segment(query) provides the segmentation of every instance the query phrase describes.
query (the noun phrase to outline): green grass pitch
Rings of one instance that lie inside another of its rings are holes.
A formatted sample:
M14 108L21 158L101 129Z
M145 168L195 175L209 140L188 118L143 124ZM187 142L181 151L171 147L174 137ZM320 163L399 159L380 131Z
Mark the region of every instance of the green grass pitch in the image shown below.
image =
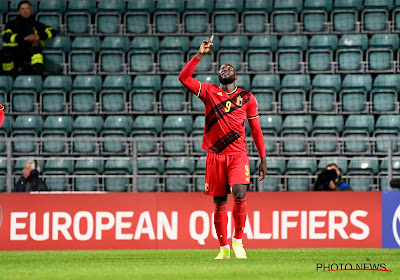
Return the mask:
M42 279L97 279L187 279L192 280L199 279L203 280L208 279L222 280L239 279L243 280L264 279L360 279L400 279L400 250L392 249L260 249L256 250L247 250L248 260L236 260L231 249L231 260L213 260L219 250L134 250L68 251L30 251L0 252L0 279ZM358 263L384 263L391 272L369 271L351 271L317 272L317 263L350 263L354 266Z

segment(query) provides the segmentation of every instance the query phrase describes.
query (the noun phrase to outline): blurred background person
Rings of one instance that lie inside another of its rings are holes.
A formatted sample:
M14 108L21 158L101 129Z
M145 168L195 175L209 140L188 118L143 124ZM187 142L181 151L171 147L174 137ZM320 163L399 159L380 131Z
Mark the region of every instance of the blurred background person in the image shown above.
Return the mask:
M314 186L314 191L352 191L350 185L345 182L341 177L341 172L339 168L336 164L332 163L332 164L327 165L325 169L318 175L317 180Z
M44 181L40 178L39 179L40 167L38 161L34 160L28 160L23 170L23 174L18 181L14 186L14 187L11 192L23 192L44 191L48 191L48 188Z

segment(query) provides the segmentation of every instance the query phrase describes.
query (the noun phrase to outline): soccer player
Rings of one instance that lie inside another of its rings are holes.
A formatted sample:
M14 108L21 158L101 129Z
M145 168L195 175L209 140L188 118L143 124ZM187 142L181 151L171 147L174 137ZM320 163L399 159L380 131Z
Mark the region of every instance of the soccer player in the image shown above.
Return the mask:
M222 65L219 70L219 86L212 84L202 83L192 77L196 66L204 56L211 51L213 36L208 40L203 41L198 53L192 58L180 73L179 80L195 96L201 99L205 105L205 123L202 148L207 151L205 185L205 194L212 196L215 204L214 223L220 246L220 251L215 259L230 259L230 249L227 239L227 197L232 191L234 203L232 211L235 231L233 238L232 245L236 258L246 259L247 255L243 247L242 239L247 215L246 191L250 183L250 173L249 162L246 149L245 132L246 119L248 119L252 135L261 159L258 181L264 180L267 171L265 147L262 133L258 118L258 106L255 97L249 92L235 87L235 82L238 78L233 66L229 64Z

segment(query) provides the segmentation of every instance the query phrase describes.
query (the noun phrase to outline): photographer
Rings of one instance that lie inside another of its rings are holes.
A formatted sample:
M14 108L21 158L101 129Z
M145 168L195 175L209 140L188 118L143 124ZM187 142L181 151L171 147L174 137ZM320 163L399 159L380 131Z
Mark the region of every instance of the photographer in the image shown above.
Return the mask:
M38 162L35 160L28 160L23 170L23 174L15 185L13 189L12 188L12 192L21 192L44 191L48 191L48 189L46 185L43 181L43 180L39 178L40 167Z
M341 179L341 172L339 168L336 164L332 163L332 164L327 165L325 169L318 175L317 180L314 186L314 191L352 191L351 187Z

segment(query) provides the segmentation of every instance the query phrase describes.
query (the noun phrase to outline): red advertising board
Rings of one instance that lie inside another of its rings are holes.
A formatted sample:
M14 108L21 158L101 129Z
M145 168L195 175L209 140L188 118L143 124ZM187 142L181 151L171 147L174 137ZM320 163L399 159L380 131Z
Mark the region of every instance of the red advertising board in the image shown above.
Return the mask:
M108 193L22 194L9 193L0 195L0 250L131 249L188 249L217 248L218 244L213 224L213 207L212 198L199 193ZM331 193L289 192L287 193L247 193L248 218L245 230L244 241L247 248L377 248L381 248L382 222L381 192L337 192ZM232 237L233 223L229 211L228 235ZM228 209L232 209L232 200L230 196Z

